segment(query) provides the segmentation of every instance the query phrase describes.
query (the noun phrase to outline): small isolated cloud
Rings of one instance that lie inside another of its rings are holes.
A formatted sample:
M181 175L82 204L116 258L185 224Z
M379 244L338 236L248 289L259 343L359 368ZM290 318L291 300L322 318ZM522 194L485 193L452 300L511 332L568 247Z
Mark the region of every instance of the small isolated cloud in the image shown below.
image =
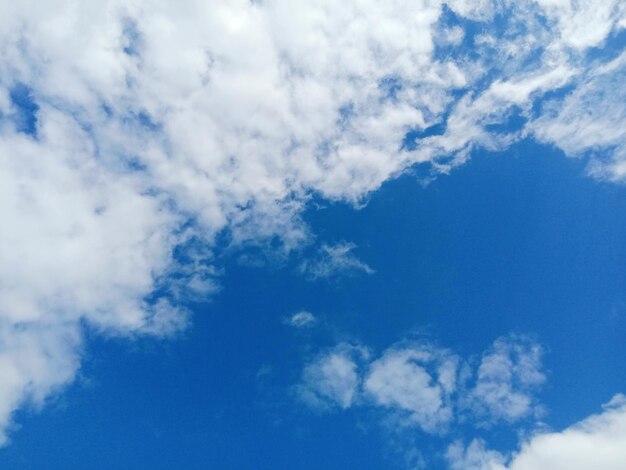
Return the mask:
M364 348L342 344L305 366L299 390L301 398L310 405L320 408L324 405L335 404L345 409L355 404L382 409L401 427L417 427L427 433L444 434L455 421L464 420L479 426L505 421L510 423L534 416L539 405L534 393L545 380L541 365L542 346L525 337L511 335L497 339L489 350L484 354L476 371L472 371L470 363L451 351L426 342L399 343L388 348L376 359L367 363L368 355L356 353ZM468 375L474 377L474 381L468 384Z
M626 461L626 397L617 394L604 408L602 413L593 415L562 431L537 434L522 444L521 449L506 460L501 454L486 449L482 441L475 440L465 449L458 441L448 448L447 457L451 469L492 470L543 470L548 469L587 470L591 469L614 470L624 470Z
M299 271L310 279L314 280L334 278L345 275L353 275L361 273L369 274L373 274L374 270L364 262L357 258L353 251L356 247L354 243L343 242L333 245L324 244L313 258L309 260L305 260L299 267Z
M357 360L367 352L362 349L351 345L341 344L320 356L304 368L301 382L297 389L298 396L307 404L317 409L330 409L338 406L343 409L350 408L357 394L360 381Z
M307 311L300 311L285 319L285 323L295 328L307 328L313 326L317 322L317 318L311 313Z

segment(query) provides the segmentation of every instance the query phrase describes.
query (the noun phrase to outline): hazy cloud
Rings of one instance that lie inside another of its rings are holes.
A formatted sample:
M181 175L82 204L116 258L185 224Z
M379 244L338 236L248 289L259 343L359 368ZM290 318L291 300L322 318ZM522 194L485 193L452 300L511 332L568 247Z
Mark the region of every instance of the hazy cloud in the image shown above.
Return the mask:
M294 314L290 318L285 319L285 323L296 328L305 328L313 326L317 322L317 318L311 313L307 311L301 311Z
M299 398L314 408L327 409L338 406L344 409L351 406L357 395L360 382L358 371L358 362L367 352L360 348L345 344L341 344L328 352L320 356L304 368L301 382L296 388Z
M333 277L354 275L360 273L373 274L374 270L354 255L353 250L357 247L352 243L341 243L334 245L322 245L317 254L303 261L299 268L300 272L304 274L312 280L335 278Z

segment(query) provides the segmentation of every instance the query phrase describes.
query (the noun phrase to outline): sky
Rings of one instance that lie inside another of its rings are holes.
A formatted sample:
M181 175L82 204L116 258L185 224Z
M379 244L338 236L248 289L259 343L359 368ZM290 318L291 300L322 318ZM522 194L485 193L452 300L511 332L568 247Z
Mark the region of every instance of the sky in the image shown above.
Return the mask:
M619 0L580 2L573 0L333 1L86 1L0 2L0 465L2 469L188 468L193 469L445 469L449 470L626 469L626 3Z

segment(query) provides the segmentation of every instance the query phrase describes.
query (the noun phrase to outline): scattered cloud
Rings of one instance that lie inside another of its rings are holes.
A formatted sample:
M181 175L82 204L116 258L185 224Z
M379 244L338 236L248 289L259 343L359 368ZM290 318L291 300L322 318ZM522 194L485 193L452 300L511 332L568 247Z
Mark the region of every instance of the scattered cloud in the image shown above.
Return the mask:
M594 155L590 174L621 182L626 175L623 143L624 101L616 85L623 75L623 60L586 60L586 52L626 25L623 3L613 0L597 2L484 0L357 2L271 0L149 2L55 0L11 2L2 0L0 10L0 248L0 337L20 329L24 351L0 342L0 356L11 365L28 356L34 364L19 369L38 371L41 362L58 377L35 373L2 382L0 432L7 434L12 412L33 396L45 397L73 378L80 360L79 339L69 348L51 346L44 355L37 347L37 337L45 328L50 345L60 344L69 330L79 337L84 326L115 335L171 334L189 323L183 300L200 300L220 289L212 250L225 232L233 245L276 241L289 253L310 237L300 216L311 195L358 204L381 185L416 163L430 163L434 174L446 173L465 162L475 146L499 150L524 137L533 136L561 147L568 155L600 149L608 155ZM317 260L306 262L303 269L312 278L329 278L341 273L372 272L371 268L353 255L350 243L323 247ZM526 123L516 132L498 128L515 108ZM568 96L542 111L540 100L566 86L573 87ZM211 248L181 265L190 238ZM587 104L600 127L572 113ZM472 37L469 21L479 21L484 42ZM471 52L453 45L465 40L474 42ZM427 134L433 126L442 126L442 133ZM442 44L453 49L440 55Z
M485 420L493 424L499 421L507 425L525 418L534 418L537 400L533 393L546 381L541 362L543 349L527 337L513 335L497 339L482 358L475 373L468 369L472 361L463 361L458 355L429 343L401 343L386 350L376 359L363 347L343 343L321 355L305 367L298 389L301 401L316 409L328 411L358 406L384 410L387 414L386 422L393 421L393 430L418 428L427 433L451 437L451 423L463 421L482 429ZM539 430L523 441L519 451L507 454L489 449L485 440L475 438L466 446L457 438L448 446L445 457L450 470L538 470L547 468L580 470L592 468L622 469L626 458L626 397L617 394L604 408L602 413L590 417L560 432ZM410 444L407 456L408 461L417 450ZM535 421L538 430L546 427ZM475 375L475 379L467 379L468 374Z
M337 278L339 276L354 275L360 273L373 274L374 270L354 255L353 250L357 247L352 243L348 243L344 242L333 245L322 245L317 254L309 259L305 259L299 267L299 271L312 280Z
M376 359L369 361L370 355L355 351L366 351L365 347L342 344L305 366L299 390L306 392L299 395L305 402L319 408L319 403L336 402L344 409L354 405L384 409L400 427L417 427L430 434L445 434L453 422L466 421L480 427L501 422L511 423L534 417L540 409L535 394L545 379L541 363L542 349L539 344L519 335L498 338L484 355L476 371L472 371L471 362L450 351L427 342L402 342L387 349Z

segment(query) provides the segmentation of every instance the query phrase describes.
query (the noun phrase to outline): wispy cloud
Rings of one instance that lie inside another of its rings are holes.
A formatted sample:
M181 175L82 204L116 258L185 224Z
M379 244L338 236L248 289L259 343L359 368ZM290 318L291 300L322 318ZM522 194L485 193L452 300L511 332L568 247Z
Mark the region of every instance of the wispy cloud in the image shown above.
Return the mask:
M353 251L357 246L352 243L344 242L333 245L322 245L318 252L309 259L305 259L299 266L299 271L312 280L323 279L330 279L343 276L349 276L361 273L368 274L373 274L374 270L364 262L357 258Z
M295 328L308 328L312 326L317 323L317 318L311 312L305 311L300 311L285 319L284 322L289 325Z

